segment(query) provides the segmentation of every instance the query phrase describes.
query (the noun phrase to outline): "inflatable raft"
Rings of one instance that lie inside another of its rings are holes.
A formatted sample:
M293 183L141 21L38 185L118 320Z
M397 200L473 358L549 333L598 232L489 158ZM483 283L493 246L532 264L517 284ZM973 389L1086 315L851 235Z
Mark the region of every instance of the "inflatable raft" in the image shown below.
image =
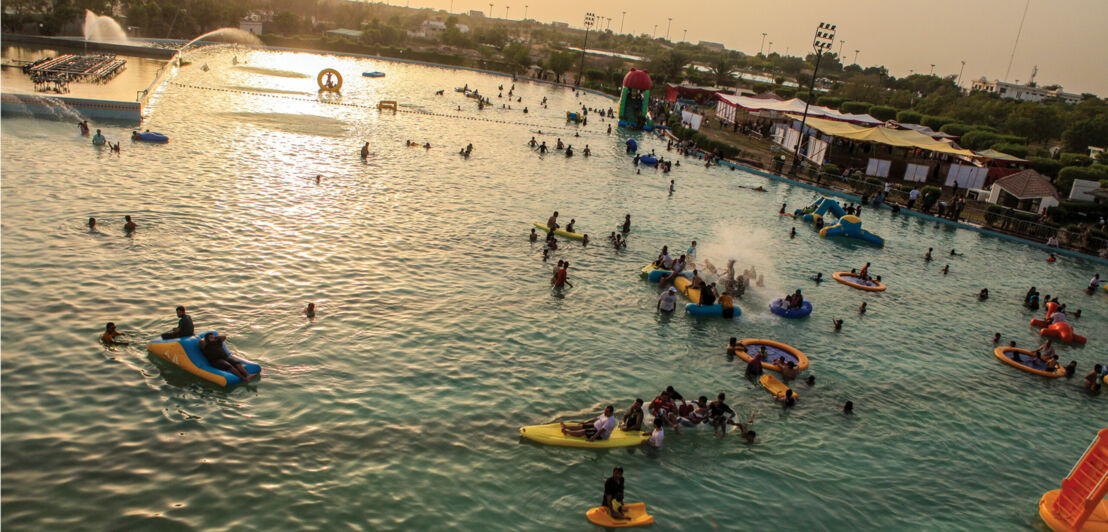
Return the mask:
M795 364L797 372L808 369L809 361L805 354L797 349L786 344L766 339L749 338L740 340L736 343L743 349L736 352L737 356L748 363L760 352L760 348L765 347L766 355L762 362L763 368L778 372L782 371L782 366L776 363L783 358L787 362L791 361Z
M722 305L717 303L712 305L703 306L696 303L688 303L685 307L686 313L697 316L724 317ZM732 304L732 315L727 319L732 319L741 315L741 308Z
M773 376L768 374L765 374L760 377L759 381L765 389L774 395L777 399L783 399L790 388L785 384ZM795 400L799 398L794 390L792 395Z
M650 263L642 269L642 274L651 282L657 283L664 277L671 274L673 270L662 269L652 263ZM681 274L686 277L691 277L691 272L686 271Z
M169 143L169 137L163 134L155 132L149 132L149 131L140 133L136 131L132 135L132 140L144 142L157 143Z
M1007 346L1002 346L994 349L994 353L997 358L1007 364L1027 372L1046 377L1053 378L1064 377L1066 373L1065 368L1060 366L1056 369L1052 371L1048 371L1044 362L1037 358L1033 351ZM1018 354L1019 361L1012 358Z
M644 165L653 166L657 164L658 160L656 157L649 155L644 155L639 158L639 162Z
M613 448L637 446L649 438L649 433L644 434L640 431L625 432L618 428L614 429L608 439L589 441L584 436L569 436L562 433L560 423L553 423L544 425L526 426L519 429L521 437L546 445L583 448Z
M783 298L778 298L769 305L770 311L776 315L791 319L802 318L809 315L812 311L813 307L810 301L804 300L800 308L787 309Z
M147 343L147 349L154 354L168 361L192 374L221 386L228 387L242 383L241 379L233 373L214 368L202 354L198 345L199 341L207 332L198 335L184 338L164 339L159 338L151 340ZM248 374L254 375L261 373L261 367L257 364L249 362L232 354L224 342L223 347L228 356L243 363ZM218 335L216 331L209 332Z
M574 232L569 232L559 228L554 231L555 236L556 235L578 240L582 240L584 236L583 234ZM541 223L535 222L533 225L538 229L542 230L545 233L549 233L549 229L546 225Z
M646 508L644 503L631 503L624 505L621 509L621 513L631 519L613 519L607 507L596 507L590 510L585 514L589 522L602 527L617 528L649 525L654 522L654 518L646 513Z
M386 73L380 72L363 72L363 76L366 77L375 78L384 77Z
M868 291L883 291L887 288L884 283L872 279L867 281L863 279L859 276L850 272L833 272L832 277L838 282L857 289Z

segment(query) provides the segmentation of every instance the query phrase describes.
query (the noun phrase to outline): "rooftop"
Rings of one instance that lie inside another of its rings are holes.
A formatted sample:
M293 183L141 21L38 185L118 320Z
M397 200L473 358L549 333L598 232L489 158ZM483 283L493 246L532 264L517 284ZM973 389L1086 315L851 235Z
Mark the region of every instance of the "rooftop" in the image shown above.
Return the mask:
M1036 171L1029 169L998 179L993 185L1000 187L1007 192L1020 199L1028 199L1050 197L1060 200L1057 190L1048 180Z

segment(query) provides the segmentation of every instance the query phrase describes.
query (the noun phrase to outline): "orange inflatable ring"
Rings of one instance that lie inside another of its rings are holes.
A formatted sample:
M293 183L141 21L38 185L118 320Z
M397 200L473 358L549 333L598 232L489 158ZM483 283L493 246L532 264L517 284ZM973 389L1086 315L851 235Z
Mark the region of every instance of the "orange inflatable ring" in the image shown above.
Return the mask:
M887 287L884 283L872 279L869 281L873 285L862 284L861 278L856 274L849 272L833 272L832 277L838 282L857 289L868 291L885 291Z
M343 79L340 73L336 69L326 68L328 69L321 70L317 76L317 83L321 91L326 91L339 92L343 84ZM327 74L331 74L335 77L336 83L331 86L327 86L324 81Z
M1027 357L1037 358L1033 351L1007 346L1002 346L994 349L994 353L997 358L1009 365L1024 371L1045 377L1054 378L1064 377L1067 374L1065 368L1060 366L1055 370L1051 372L1039 369L1017 362L1010 357L1008 353L1014 352Z
M753 360L753 356L748 353L747 348L752 347L763 346L767 347L767 353L769 357L776 359L771 351L782 351L791 356L797 358L796 367L796 371L802 371L808 369L809 365L809 361L805 354L797 349L786 344L766 339L752 338L746 338L738 341L736 345L742 349L736 351L736 355L743 360L748 363ZM764 369L781 372L782 368L778 365L767 361L763 361L762 365Z

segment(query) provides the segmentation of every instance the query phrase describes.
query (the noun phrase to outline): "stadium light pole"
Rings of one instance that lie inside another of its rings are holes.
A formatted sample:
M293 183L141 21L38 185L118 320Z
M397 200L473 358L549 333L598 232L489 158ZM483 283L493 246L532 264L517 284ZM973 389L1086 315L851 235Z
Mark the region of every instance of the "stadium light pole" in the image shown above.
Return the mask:
M585 61L585 55L587 48L588 37L590 28L594 23L596 18L595 14L591 12L586 12L584 19L584 23L586 30L584 45L582 48L580 66L576 85L580 87L583 76L583 69Z
M796 146L794 152L794 157L791 172L794 176L799 164L801 142L805 135L806 120L810 104L814 94L814 89L818 75L818 71L823 53L831 48L835 39L836 25L821 22L818 27L814 37L812 46L814 52L818 55L814 68L809 92L808 96L805 100L805 107Z
M620 28L620 34L624 34L623 33L625 18L627 12L626 11L622 11L621 21Z
M768 33L763 32L762 35L762 40L760 46L760 50L759 55L762 55L764 51L765 40L768 34Z
M856 65L857 63L857 59L859 52L860 54L860 49L856 49L855 51L855 55L853 63Z
M666 35L665 39L668 41L670 37L670 29L672 21L672 17L668 18L667 26Z

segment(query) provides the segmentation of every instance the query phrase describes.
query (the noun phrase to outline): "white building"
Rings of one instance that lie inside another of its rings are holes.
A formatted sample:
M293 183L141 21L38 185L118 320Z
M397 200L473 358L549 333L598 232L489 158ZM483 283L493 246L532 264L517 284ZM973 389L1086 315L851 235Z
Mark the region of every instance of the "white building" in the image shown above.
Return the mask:
M240 20L239 29L256 35L261 35L263 31L263 26L262 17L257 14L253 14Z
M1064 92L1061 88L1055 89L1047 89L1036 86L1004 82L999 80L990 81L983 77L973 82L971 87L971 91L981 91L999 95L1004 98L1026 101L1039 102L1053 98L1059 99L1066 103L1071 104L1079 103L1082 99L1081 95Z
M998 180L991 186L988 202L1028 212L1037 213L1048 207L1058 205L1061 198L1052 184L1045 178L1033 170L1028 169L1005 177Z

